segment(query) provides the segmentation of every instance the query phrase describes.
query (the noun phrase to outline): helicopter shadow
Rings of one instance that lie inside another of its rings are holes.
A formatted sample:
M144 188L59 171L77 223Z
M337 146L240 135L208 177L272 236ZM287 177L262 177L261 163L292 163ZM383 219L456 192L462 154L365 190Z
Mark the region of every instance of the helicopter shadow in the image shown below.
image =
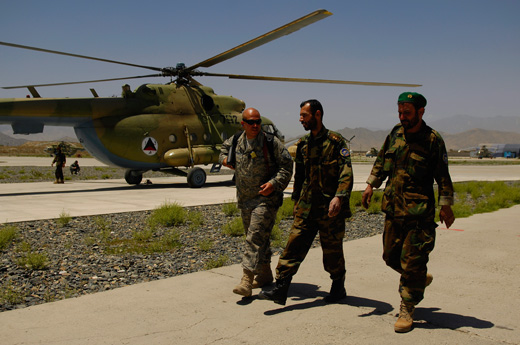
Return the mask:
M485 329L495 327L494 323L471 316L461 315L452 313L440 312L441 308L422 308L418 307L415 311L414 319L415 319L414 327L418 328L433 329L448 329L453 330L464 327L467 327L479 329Z
M119 185L110 187L90 188L70 190L34 191L28 191L13 193L0 193L0 197L15 196L45 195L58 195L80 193L114 191L137 190L144 190L183 189L190 188L187 183L160 183L144 184L137 185L127 185L123 186ZM221 186L234 186L234 182L230 180L226 181L206 182L200 189ZM88 183L87 181L82 183Z

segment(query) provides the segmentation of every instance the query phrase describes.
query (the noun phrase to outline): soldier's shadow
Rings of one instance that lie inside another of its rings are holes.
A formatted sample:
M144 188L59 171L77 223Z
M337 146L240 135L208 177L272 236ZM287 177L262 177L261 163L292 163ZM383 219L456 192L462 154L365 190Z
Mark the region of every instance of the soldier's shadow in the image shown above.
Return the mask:
M327 292L319 290L319 286L311 284L299 283L292 283L288 295L288 301L303 301L310 300L306 302L284 306L264 312L265 315L275 315L284 312L296 310L301 310L318 307L322 307L328 305L323 298L329 294ZM367 312L358 316L361 317L365 317L373 315L383 315L392 311L393 307L388 303L360 297L352 296L346 296L348 297L336 303L351 306L371 309Z
M440 308L425 308L417 307L414 316L415 321L413 326L417 328L434 329L457 329L463 327L468 327L480 329L491 328L495 326L492 322L486 320L482 320L475 317L456 314L443 312L439 312Z

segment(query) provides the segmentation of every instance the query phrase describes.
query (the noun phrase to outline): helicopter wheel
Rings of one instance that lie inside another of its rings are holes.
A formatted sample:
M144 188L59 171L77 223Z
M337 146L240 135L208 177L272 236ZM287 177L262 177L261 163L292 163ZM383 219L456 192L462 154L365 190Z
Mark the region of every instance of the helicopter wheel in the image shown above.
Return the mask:
M206 174L204 170L201 168L197 167L192 169L191 169L187 176L187 180L188 184L191 188L199 188L203 186L205 184L206 180Z
M138 185L141 183L142 179L142 173L138 173L137 171L130 170L126 170L125 172L125 176L124 176L127 183L131 185Z

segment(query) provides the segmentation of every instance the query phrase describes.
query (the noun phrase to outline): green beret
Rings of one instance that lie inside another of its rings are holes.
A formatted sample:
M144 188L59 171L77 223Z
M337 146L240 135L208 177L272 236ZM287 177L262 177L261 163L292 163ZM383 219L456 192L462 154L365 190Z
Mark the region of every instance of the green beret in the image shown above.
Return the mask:
M417 108L421 108L426 106L427 102L424 96L418 93L414 92L405 92L401 94L400 94L398 99L398 103L413 103Z

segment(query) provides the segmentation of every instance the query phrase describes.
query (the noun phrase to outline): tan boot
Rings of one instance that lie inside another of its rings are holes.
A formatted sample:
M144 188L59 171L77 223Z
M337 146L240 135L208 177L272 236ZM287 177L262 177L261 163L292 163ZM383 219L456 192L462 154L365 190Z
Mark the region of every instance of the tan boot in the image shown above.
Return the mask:
M254 276L253 272L249 271L250 270L243 269L243 276L239 285L238 285L233 289L233 293L241 295L245 297L250 297L252 294L252 284Z
M273 276L270 264L268 262L267 264L263 264L260 268L259 274L256 276L252 284L252 288L260 288L264 286L273 282Z
M427 273L426 277L425 286L426 287L430 285L432 283L433 279L433 275L432 275L428 273Z
M398 319L394 326L394 331L399 333L403 333L408 332L412 329L413 323L413 316L415 308L413 303L401 301L400 311Z

